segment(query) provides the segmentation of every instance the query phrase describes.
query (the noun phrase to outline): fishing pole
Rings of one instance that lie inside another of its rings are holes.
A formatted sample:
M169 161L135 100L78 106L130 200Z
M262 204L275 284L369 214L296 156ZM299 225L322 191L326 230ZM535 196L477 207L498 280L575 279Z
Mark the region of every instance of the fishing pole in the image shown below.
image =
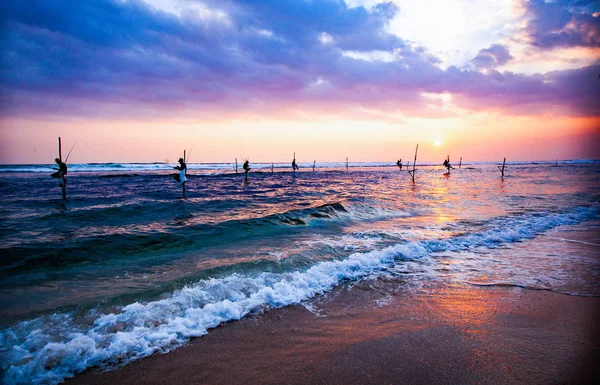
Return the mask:
M68 160L70 155L74 148L77 143L77 141L76 141L69 152L66 158L64 163L66 164Z
M193 152L194 145L193 145L190 150L189 155L188 153L187 159L184 159L184 162L187 164L188 163L191 156L192 150Z

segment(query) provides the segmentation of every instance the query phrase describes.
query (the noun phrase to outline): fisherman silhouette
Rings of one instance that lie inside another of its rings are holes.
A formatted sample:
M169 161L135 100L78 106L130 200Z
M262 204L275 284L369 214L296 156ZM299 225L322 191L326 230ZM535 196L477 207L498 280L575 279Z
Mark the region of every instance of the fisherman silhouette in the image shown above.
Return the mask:
M448 172L449 175L451 169L454 169L451 165L449 161L449 156L448 158L444 160L443 165L443 166L447 168Z
M178 182L183 185L185 184L187 180L186 176L187 172L187 166L183 158L179 158L179 160L178 161L180 165L175 167L174 168L180 171L179 173L174 175L174 179Z
M396 165L400 168L398 169L402 169L403 165L402 166L402 161L403 160L399 159L396 164L398 164Z
M58 171L52 174L51 173L51 177L56 178L63 178L63 179L66 184L66 176L68 172L66 163L62 162L59 158L56 158L55 161L58 165L59 168L53 168Z
M247 183L248 179L248 172L249 172L251 168L249 166L249 160L246 160L243 165L243 169L245 170L245 180Z
M294 172L298 169L300 168L297 166L295 158L294 158L292 162L292 168Z

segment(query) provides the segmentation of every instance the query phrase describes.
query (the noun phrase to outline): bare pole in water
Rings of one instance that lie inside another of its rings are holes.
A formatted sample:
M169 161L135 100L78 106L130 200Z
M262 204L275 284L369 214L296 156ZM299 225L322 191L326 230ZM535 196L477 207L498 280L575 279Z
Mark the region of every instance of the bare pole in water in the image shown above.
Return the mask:
M316 164L316 160L314 160L313 165L313 173L315 170Z
M64 200L65 198L66 200L66 180L64 174L61 174L62 196ZM59 136L58 140L59 148L59 158L61 164L62 162L62 150L61 139ZM59 165L59 171L60 169L60 163Z
M238 172L238 165L237 158L235 158L235 171L237 175Z
M501 171L501 175L502 179L504 176L504 172L505 166L506 158L505 156L502 167L498 166L497 165L498 169Z
M274 172L274 163L272 163L272 165L271 170L273 174Z
M182 196L184 199L186 198L185 193L186 193L185 182L182 183L180 182L182 185ZM184 165L185 163L186 155L186 151L184 148L184 157L183 155ZM185 169L184 167L184 177L186 176L187 172L187 164Z
M417 144L415 152L414 162L413 163L413 167L412 171L410 170L408 170L408 171L412 178L412 181L414 184L415 180L415 172L417 156L418 148L418 144Z
M346 167L347 173L349 171L348 168L348 157L346 157Z
M459 163L459 169L461 169L462 159L462 158L461 156Z

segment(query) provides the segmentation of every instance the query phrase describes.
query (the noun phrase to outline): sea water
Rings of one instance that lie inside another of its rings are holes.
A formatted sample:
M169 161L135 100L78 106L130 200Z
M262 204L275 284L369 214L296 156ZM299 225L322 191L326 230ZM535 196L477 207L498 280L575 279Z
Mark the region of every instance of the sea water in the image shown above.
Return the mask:
M302 304L340 284L385 276L410 290L426 290L430 283L515 286L582 296L600 296L600 188L600 162L572 161L555 167L551 164L510 163L502 179L495 164L469 164L445 176L441 166L418 166L414 183L405 169L378 163L351 163L347 172L345 163L319 165L314 173L309 163L294 174L290 165L254 164L247 183L231 164L190 164L185 200L180 185L173 180L172 164L91 164L70 166L66 200L61 199L61 191L49 165L0 166L0 353L0 374L4 383L55 383L89 368L113 368L158 352L165 353L223 323L272 308Z

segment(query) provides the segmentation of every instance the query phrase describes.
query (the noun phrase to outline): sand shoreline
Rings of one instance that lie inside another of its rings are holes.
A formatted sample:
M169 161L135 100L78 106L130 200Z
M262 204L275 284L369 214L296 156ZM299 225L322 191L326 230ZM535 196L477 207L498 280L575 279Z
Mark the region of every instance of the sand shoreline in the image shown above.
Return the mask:
M166 355L155 355L110 372L88 371L66 381L70 384L284 384L580 384L593 383L600 379L600 372L595 364L600 360L600 332L597 327L600 316L600 298L568 296L551 292L507 287L479 287L468 285L439 286L427 293L410 293L397 282L381 279L337 287L334 291L309 302L307 307L298 306L276 309L213 329L209 333Z

